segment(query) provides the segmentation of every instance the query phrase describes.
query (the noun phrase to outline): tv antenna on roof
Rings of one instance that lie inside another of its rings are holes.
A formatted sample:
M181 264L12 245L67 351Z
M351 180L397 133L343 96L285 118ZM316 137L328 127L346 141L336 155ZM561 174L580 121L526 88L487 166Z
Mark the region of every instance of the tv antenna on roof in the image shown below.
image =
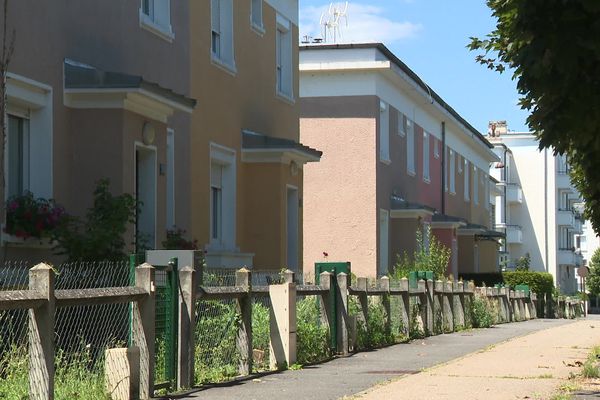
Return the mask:
M345 21L345 26L348 27L348 18L347 14L348 8L348 1L341 3L330 3L329 7L327 12L323 12L320 19L320 24L322 31L323 40L326 44L332 37L334 45L340 39L342 38L342 32L340 23L342 19Z

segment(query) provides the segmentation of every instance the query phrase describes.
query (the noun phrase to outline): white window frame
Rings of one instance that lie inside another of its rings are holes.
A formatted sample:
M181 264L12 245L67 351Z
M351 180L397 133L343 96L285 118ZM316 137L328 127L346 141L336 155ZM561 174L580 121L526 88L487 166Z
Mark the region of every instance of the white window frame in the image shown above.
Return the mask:
M463 157L464 166L463 170L464 178L464 200L468 202L469 200L470 202L470 186L469 161L465 158Z
M26 110L22 113L18 113L13 108L12 112L8 112L7 119L6 152L7 174L8 178L6 181L6 197L21 196L30 190L30 176L31 172L30 163L30 143L31 133L29 116ZM11 119L18 121L19 125L18 135L19 135L19 143L15 143L17 138L12 134L16 133L11 130ZM17 165L12 165L12 156L16 151ZM13 178L18 177L17 181L20 183L17 188L11 188L14 185ZM18 166L19 171L13 171L14 166ZM20 146L16 150L15 146Z
M440 157L440 142L436 137L432 136L434 152L434 157L435 159L439 159Z
M449 159L449 189L451 194L454 195L456 194L456 188L455 184L456 176L456 154L451 148L449 151L450 154Z
M407 141L406 139L407 161L407 173L412 176L416 176L415 155L415 135L414 122L407 119L408 127L406 135Z
M223 69L234 76L237 72L235 61L234 31L233 16L233 0L210 0L211 26L210 46L211 60L214 65ZM215 36L217 36L218 41L215 41Z
M408 127L408 123L407 125L408 118L402 112L398 111L398 133L401 137L405 137Z
M209 240L208 250L219 251L237 251L236 245L236 216L237 212L236 207L236 154L235 150L214 143L210 143L210 157L209 194L210 207L209 230ZM220 212L221 220L218 237L213 238L213 195L212 191L213 185L213 166L218 166L222 168L221 181L221 208Z
M261 36L265 33L263 17L263 0L250 0L251 11L250 14L250 24L253 30Z
M479 176L477 167L473 164L473 200L475 205L479 205Z
M458 175L462 175L463 169L463 164L465 160L461 155L457 153Z
M295 103L294 94L293 55L292 31L291 21L277 13L276 20L276 41L275 45L276 49L275 53L276 91L276 96L290 103Z
M423 130L423 171L422 173L423 177L423 181L430 184L430 134Z
M168 42L172 42L175 38L171 23L171 4L170 0L140 0L139 21L141 27L155 34ZM147 10L144 9L146 5Z
M26 116L29 120L29 166L30 170L29 179L29 189L36 197L53 198L53 125L53 87L10 72L7 75L7 114ZM4 179L8 183L8 159L7 154L8 146L5 147ZM9 191L5 190L5 198Z
M449 167L449 154L451 150L447 147L442 150L446 152L446 154L445 161L446 165L444 165L444 188L445 192L449 192L449 180L448 182L449 176L449 171L448 173Z
M390 264L389 251L390 248L389 243L390 221L389 214L389 210L384 209L380 209L379 222L379 249L378 272L378 276L382 276L386 275L389 271L389 262Z
M390 155L389 114L389 105L384 102L385 101L380 101L379 131L379 158L381 162L388 164L391 162Z

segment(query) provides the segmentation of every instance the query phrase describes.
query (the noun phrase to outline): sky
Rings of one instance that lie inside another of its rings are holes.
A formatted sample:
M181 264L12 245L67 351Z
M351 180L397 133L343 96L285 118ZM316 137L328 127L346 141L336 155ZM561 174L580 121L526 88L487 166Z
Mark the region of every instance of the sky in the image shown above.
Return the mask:
M359 0L349 2L347 14L348 26L342 23L342 37L337 43L382 42L415 72L450 105L477 129L485 135L489 120L507 120L509 130L527 131L526 122L527 112L520 109L517 103L519 96L510 71L500 74L475 62L476 52L469 51L466 47L471 36L482 38L494 29L496 23L483 0ZM320 23L321 14L329 8L330 0L300 0L300 36L322 37Z

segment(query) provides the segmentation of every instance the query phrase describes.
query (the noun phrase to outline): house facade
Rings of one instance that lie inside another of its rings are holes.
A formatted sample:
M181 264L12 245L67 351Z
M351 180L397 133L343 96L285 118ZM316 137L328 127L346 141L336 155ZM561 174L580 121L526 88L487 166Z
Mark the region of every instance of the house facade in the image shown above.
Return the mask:
M350 45L309 45L300 49L300 130L302 142L323 151L322 162L305 167L304 228L304 268L323 258L324 251L330 259L350 261L356 275L380 276L388 272L395 262L397 255L412 254L417 247L416 232L429 230L452 251L447 273L457 276L461 272L480 272L497 269L497 233L490 230L489 163L497 160L488 141L382 44L354 44Z
M515 268L518 259L529 254L531 270L550 272L555 277L555 285L564 293L573 293L577 290L576 269L583 265L582 248L581 244L586 242L583 227L582 206L583 200L570 181L569 172L570 167L565 156L554 155L552 150L539 150L537 140L533 134L526 132L513 132L508 130L505 120L490 122L489 139L501 161L492 165L489 173L498 180L498 187L501 194L496 199L495 218L496 229L506 233L506 239L501 249L502 264L509 270Z
M300 268L302 256L302 184L304 163L318 161L321 152L299 144L298 87L298 0L246 0L174 1L166 0L54 2L48 5L26 0L10 4L8 19L18 32L8 80L10 133L8 151L18 163L7 168L8 196L32 191L35 197L54 198L71 214L82 215L90 205L96 180L110 178L112 192L133 194L142 203L135 227L126 238L150 249L161 248L167 229L180 228L206 250L208 267ZM32 254L27 244L15 243L10 252ZM49 248L39 250L47 260Z
M111 191L117 194L130 193L143 202L137 221L137 228L148 247L159 247L165 236L166 227L174 224L172 209L186 206L184 196L178 197L182 204L175 204L173 186L181 187L186 178L172 172L184 170L189 153L190 117L196 102L190 97L189 26L189 7L185 1L177 7L170 7L169 1L41 2L26 0L9 3L8 27L16 30L15 48L7 79L8 108L7 161L5 172L7 187L6 198L30 191L36 197L56 199L70 214L83 215L92 202L92 194L98 179L109 179ZM35 258L52 259L49 245L30 244L4 233L3 244L9 248L7 258ZM127 235L128 244L134 241L134 228Z

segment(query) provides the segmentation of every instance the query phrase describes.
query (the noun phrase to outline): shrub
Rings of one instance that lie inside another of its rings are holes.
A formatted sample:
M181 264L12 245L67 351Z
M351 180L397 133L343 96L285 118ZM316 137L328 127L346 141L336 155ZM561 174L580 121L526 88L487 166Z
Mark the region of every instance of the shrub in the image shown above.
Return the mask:
M532 291L539 295L552 293L554 286L554 282L553 277L550 273L530 271L516 271L514 272L504 272L503 275L504 282L514 288L517 285L528 285Z
M490 327L493 323L494 318L493 317L492 312L487 301L475 295L470 303L470 307L469 311L471 319L472 325L475 328L486 328Z
M109 190L109 181L105 179L98 182L94 194L93 206L87 210L85 221L78 217L66 215L54 233L54 238L58 243L56 250L58 255L66 255L69 261L85 261L104 260L108 261L123 260L127 257L125 250L126 244L124 237L129 225L134 225L138 202L130 194L122 194L118 196L112 195Z
M589 275L586 279L586 285L591 295L598 296L600 293L600 247L594 253L589 263L589 268L590 270Z
M298 301L297 306L297 363L304 364L318 362L329 358L331 355L329 344L330 340L330 335L328 327L320 323L320 311L316 297L308 297Z
M504 284L504 279L502 273L461 273L458 278L466 282L473 281L475 285L479 287L483 286L492 287L497 284Z
M191 240L186 240L185 235L186 231L173 226L172 230L167 230L166 235L166 239L162 243L162 247L167 250L197 250L199 247L197 239Z

